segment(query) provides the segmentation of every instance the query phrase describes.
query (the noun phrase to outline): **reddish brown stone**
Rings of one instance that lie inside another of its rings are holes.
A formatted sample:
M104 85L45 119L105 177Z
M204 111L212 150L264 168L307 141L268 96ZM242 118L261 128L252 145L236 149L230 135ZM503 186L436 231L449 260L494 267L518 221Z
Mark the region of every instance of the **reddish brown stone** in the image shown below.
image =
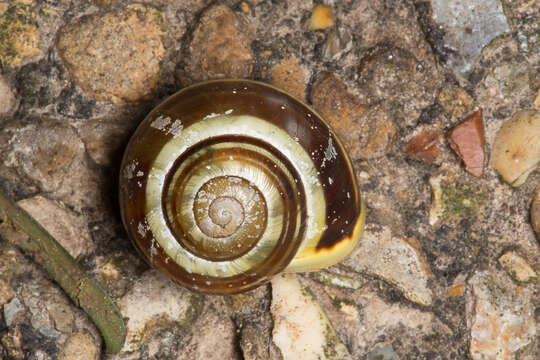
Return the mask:
M427 130L422 132L410 140L405 147L403 151L410 157L414 159L429 163L433 163L439 155L437 148L437 144L440 138L440 132L435 130Z
M185 68L180 71L181 82L185 84L192 82L221 78L248 78L254 65L254 55L250 47L254 34L247 24L226 5L216 5L211 7L203 13L193 33L193 37L189 46L189 51L187 55Z
M478 177L482 176L485 162L485 141L482 111L478 110L466 117L464 121L449 132L448 137L451 148L455 151L465 164L466 170L474 176Z
M286 91L302 101L305 101L306 77L302 68L294 58L290 56L290 58L285 59L272 68L270 83Z

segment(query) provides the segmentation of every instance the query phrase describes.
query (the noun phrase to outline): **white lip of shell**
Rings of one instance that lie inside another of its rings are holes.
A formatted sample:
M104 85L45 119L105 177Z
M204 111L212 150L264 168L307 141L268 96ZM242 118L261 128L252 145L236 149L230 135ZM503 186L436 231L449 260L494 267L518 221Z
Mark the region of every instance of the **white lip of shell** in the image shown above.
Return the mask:
M227 277L236 275L246 272L253 263L253 259L248 260L251 252L255 250L257 246L243 256L231 261L214 262L196 257L177 243L167 225L160 199L163 191L166 175L172 168L176 159L190 147L210 137L242 134L265 142L269 142L277 149L286 156L297 171L305 188L306 202L305 237L297 252L310 248L315 248L324 230L326 213L326 207L322 187L317 175L317 171L308 153L282 129L262 119L247 115L235 116L219 115L203 119L185 128L179 136L172 138L162 149L151 167L146 188L146 214L148 223L157 241L168 255L188 272L217 277ZM265 259L256 259L256 263Z

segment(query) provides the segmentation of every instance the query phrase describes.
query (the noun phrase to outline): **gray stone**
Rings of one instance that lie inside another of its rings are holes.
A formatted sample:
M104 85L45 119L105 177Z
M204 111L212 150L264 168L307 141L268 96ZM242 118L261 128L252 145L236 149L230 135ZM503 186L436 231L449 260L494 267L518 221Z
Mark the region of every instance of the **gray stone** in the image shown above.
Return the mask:
M16 317L20 314L25 310L24 307L17 297L15 297L8 303L4 305L4 318L7 326L9 327L13 324Z
M464 76L471 70L483 47L500 34L510 30L500 2L499 0L432 0L433 20L440 25L445 34L443 42L445 47L449 49L448 65L458 76Z

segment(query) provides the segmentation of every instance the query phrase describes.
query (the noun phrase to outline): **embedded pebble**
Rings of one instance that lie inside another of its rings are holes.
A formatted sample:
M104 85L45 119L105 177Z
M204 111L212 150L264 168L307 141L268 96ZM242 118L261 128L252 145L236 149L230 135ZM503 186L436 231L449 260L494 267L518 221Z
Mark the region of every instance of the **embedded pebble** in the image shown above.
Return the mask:
M401 48L400 45L378 48L369 56L359 69L358 74L358 85L362 90L363 97L368 104L375 104L380 103L386 107L397 123L399 118L400 125L415 126L425 108L432 104L435 99L441 78L436 68L430 66L429 62L421 58L424 53L417 56L409 50Z
M448 137L452 148L464 163L468 172L474 176L481 177L483 173L486 160L485 151L485 146L484 125L481 109L469 115L458 125L449 132Z
M286 91L300 100L304 101L306 96L305 92L307 81L305 72L306 72L294 57L290 57L283 60L272 68L270 83Z
M534 317L534 309L531 302L531 292L515 285L491 271L483 271L475 274L469 281L472 290L467 301L467 316L470 321L470 356L475 360L493 359L508 360L515 359L516 353L536 338L536 327Z
M58 34L57 47L75 82L87 93L99 100L112 102L117 105L128 105L149 99L156 89L160 78L161 62L165 52L163 38L167 30L163 14L158 10L150 6L139 4L132 4L118 11L104 14L100 13L78 19L62 28Z
M240 20L230 8L224 5L215 5L206 10L202 15L198 24L194 30L187 57L185 68L179 68L179 74L180 80L185 83L193 82L216 78L247 78L251 72L254 60L254 55L250 46L252 34L247 24Z
M23 6L14 6L8 9L4 14L0 16L0 64L7 66L16 66L41 53L39 46L40 38L40 34L35 23L35 16L29 12L27 7Z
M8 327L12 325L14 321L15 318L25 310L22 304L17 297L15 297L8 303L4 305L3 309L5 322Z
M345 84L332 73L323 73L317 78L312 90L312 99L315 109L320 112L324 119L330 124L344 144L352 159L365 158L369 159L383 156L390 151L392 143L397 133L397 128L394 122L393 117L388 108L380 105L376 105L370 108L362 103L353 95L349 93Z
M100 186L104 180L101 173L91 166L86 156L84 144L79 137L75 129L65 122L45 117L17 127L13 125L2 129L6 135L10 136L6 146L4 161L3 165L13 169L17 175L7 179L12 183L18 181L27 182L31 181L37 185L39 190L49 193L48 197L60 200L65 204L72 207L78 212L82 212L83 208L94 208L104 206L100 201L102 188Z
M437 97L437 101L442 105L445 112L453 115L460 118L465 115L472 110L473 100L471 96L462 88L458 86L448 84L443 87L439 93Z
M63 347L60 351L58 355L58 360L98 360L100 355L100 350L96 342L91 335L87 332L75 332L67 339Z
M19 201L18 204L27 212L65 248L72 257L76 258L87 255L93 251L94 247L87 224L83 217L75 213L64 206L60 203L43 197L38 195L34 197Z
M335 22L331 6L322 4L316 4L313 9L311 16L307 24L310 30L322 30L333 26Z
M126 322L127 334L122 353L127 353L139 350L143 343L151 341L152 337L144 335L152 333L163 326L172 326L191 325L198 315L194 308L193 302L197 295L188 292L175 284L163 275L153 270L147 272L137 280L132 289L118 301L118 306ZM148 304L153 304L149 308Z
M240 358L237 349L237 332L234 324L232 320L228 315L220 314L209 307L201 314L199 321L193 324L193 333L190 342L181 350L179 356L175 359L182 360L215 360L236 359Z
M532 110L523 110L514 114L511 119L505 122L497 134L493 146L491 164L494 169L500 174L504 181L513 186L520 186L524 184L531 172L535 170L540 163L540 112Z
M76 157L84 153L84 146L73 129L69 126L58 121L51 120L49 121L45 120L40 125L32 124L17 129L10 142L12 149L5 160L6 165L19 168L24 175L38 182L43 190L49 192L58 190L68 175L71 165ZM36 141L36 139L43 139L46 141Z
M439 156L439 152L437 148L438 143L440 142L441 134L438 130L424 130L412 138L406 145L403 150L409 157L423 162L432 163L437 161Z
M271 310L274 321L273 340L280 350L284 360L294 360L298 359L311 360L337 359L342 360L351 359L347 349L338 337L320 306L312 296L309 289L301 284L295 275L280 275L272 278L272 301Z
M531 86L538 71L527 63L527 59L520 50L518 41L510 34L503 34L493 40L483 48L477 64L482 64L470 74L478 79L478 83L474 88L473 98L481 105L485 119L492 119L497 121L486 121L486 139L488 144L492 144L493 138L500 125L518 111L532 107L532 102L536 93L535 89Z
M433 12L433 19L443 30L445 34L443 40L445 47L449 49L447 65L459 76L465 76L472 68L483 47L499 34L510 31L500 0L431 0Z
M382 278L399 289L407 299L422 305L431 305L433 298L432 290L428 287L428 282L432 275L429 265L417 241L411 238L401 238L394 235L388 227L376 228L369 228L365 230L362 240L353 253L344 260L343 264L357 271Z
M530 266L524 258L515 251L508 251L501 256L498 260L499 264L506 270L513 279L517 281L522 283L537 279L537 274L534 269Z

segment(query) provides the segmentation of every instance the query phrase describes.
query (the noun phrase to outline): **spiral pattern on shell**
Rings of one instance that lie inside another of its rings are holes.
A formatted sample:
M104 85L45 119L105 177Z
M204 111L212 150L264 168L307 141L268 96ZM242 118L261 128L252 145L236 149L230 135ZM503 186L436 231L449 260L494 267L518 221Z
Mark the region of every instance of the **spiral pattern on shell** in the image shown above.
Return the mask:
M350 252L358 240L363 227L363 212L350 163L338 139L319 116L305 105L278 89L253 81L222 80L203 83L181 90L154 109L140 125L128 146L123 160L120 184L120 198L122 217L130 237L144 256L178 282L194 290L213 293L232 293L250 289L282 271L303 271L331 265Z

